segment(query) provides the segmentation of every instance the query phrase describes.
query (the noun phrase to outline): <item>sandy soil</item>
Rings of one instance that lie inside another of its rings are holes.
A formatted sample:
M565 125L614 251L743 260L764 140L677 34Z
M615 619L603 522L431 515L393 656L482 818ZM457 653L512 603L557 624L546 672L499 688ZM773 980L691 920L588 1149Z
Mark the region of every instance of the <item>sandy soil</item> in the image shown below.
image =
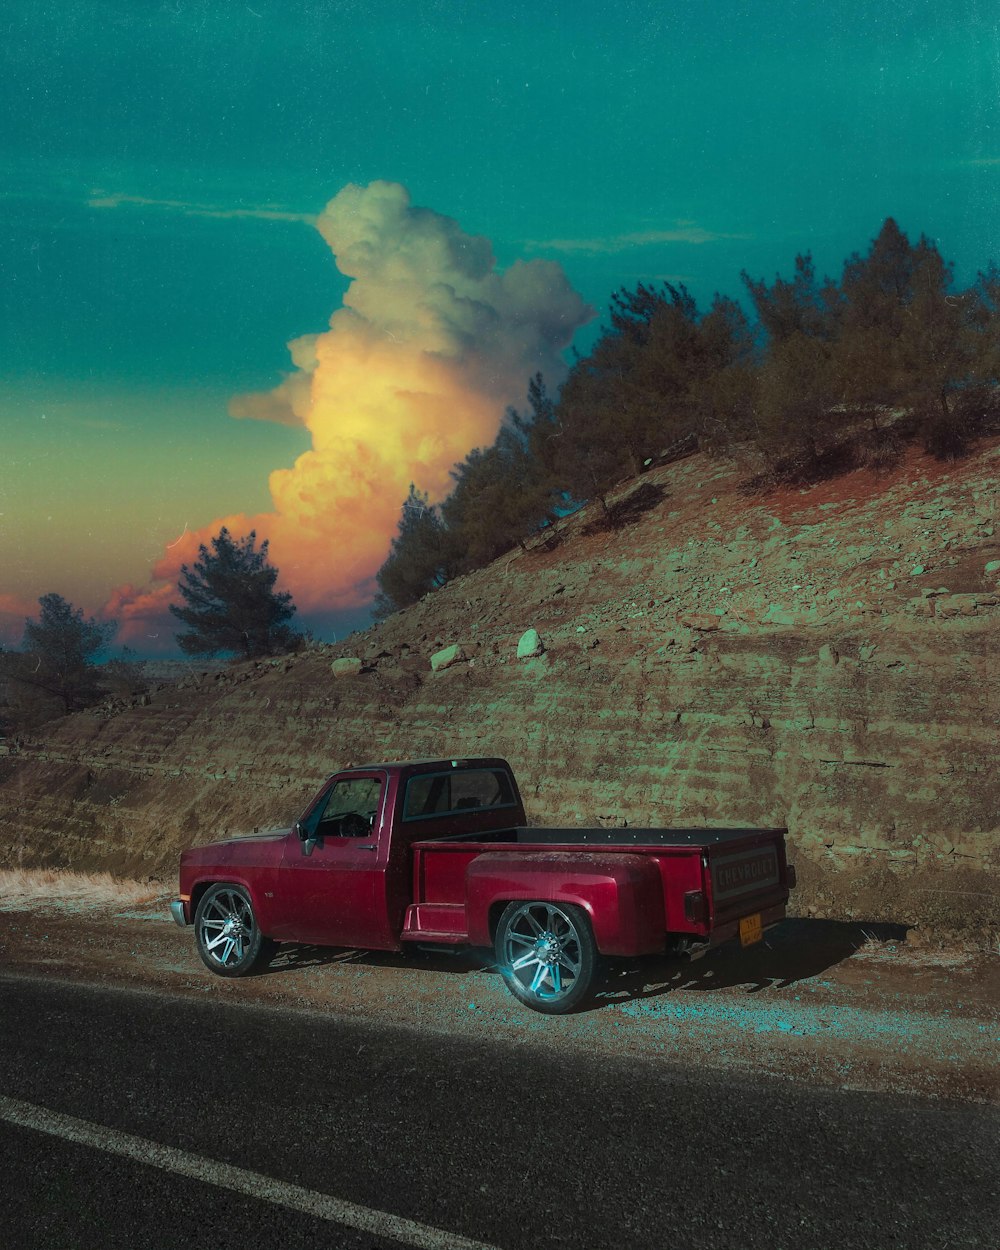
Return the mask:
M650 959L612 965L605 987L588 1009L569 1017L546 1018L524 1009L510 997L482 951L457 955L423 952L392 955L284 945L268 969L248 979L224 980L209 973L198 960L191 929L181 930L167 917L165 898L130 906L65 899L26 900L0 897L0 972L148 989L378 1021L446 1033L676 1064L757 1072L841 1088L920 1093L937 1098L1000 1103L1000 958L994 953L909 947L901 927L792 919L766 934L766 944L744 951L731 945L692 963Z

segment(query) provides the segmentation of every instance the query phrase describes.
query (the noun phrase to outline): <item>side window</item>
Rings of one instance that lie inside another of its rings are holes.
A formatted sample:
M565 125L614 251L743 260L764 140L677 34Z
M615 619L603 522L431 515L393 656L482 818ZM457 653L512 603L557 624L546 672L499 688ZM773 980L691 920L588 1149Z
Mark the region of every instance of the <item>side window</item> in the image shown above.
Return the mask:
M347 778L335 782L325 797L309 815L308 824L310 832L319 837L367 837L371 835L381 796L382 782L380 778Z
M515 805L508 776L504 770L456 770L445 774L433 774L414 777L408 782L403 811L403 820L417 820L431 816Z

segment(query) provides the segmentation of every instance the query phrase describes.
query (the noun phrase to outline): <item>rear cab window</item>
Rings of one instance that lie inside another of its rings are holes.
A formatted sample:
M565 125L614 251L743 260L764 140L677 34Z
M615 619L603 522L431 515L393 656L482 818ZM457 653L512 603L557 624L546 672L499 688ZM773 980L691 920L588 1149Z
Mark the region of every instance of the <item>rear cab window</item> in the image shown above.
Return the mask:
M490 769L457 769L413 776L406 783L402 808L402 820L408 823L455 814L517 807L509 776L503 768Z

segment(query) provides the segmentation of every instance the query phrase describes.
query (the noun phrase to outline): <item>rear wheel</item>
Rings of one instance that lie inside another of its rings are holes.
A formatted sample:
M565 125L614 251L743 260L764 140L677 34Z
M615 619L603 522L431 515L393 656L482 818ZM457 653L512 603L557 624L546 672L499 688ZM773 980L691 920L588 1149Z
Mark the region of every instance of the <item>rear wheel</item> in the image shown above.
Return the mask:
M499 971L512 994L532 1009L548 1014L559 1014L571 1011L582 1002L591 988L597 967L597 953L589 920L584 910L577 905L537 901L517 901L509 904L501 915L496 934L495 951Z
M256 919L249 895L242 886L218 884L209 888L202 897L196 910L194 923L198 952L205 965L218 975L229 977L243 976L266 964L276 949L276 943L262 934Z

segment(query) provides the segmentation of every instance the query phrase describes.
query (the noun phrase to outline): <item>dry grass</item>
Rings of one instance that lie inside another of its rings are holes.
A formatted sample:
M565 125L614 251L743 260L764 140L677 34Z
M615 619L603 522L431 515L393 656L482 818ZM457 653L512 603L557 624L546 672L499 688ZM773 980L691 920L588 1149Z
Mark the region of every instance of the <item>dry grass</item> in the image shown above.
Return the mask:
M92 907L117 910L145 905L164 898L167 892L161 883L116 878L106 872L76 872L60 869L0 869L0 911L54 907L70 910Z
M944 941L915 945L912 941L884 939L862 928L863 940L856 948L854 958L867 961L882 962L890 961L897 966L920 967L957 968L970 964L982 948L972 942ZM992 949L989 943L984 949L988 954Z

